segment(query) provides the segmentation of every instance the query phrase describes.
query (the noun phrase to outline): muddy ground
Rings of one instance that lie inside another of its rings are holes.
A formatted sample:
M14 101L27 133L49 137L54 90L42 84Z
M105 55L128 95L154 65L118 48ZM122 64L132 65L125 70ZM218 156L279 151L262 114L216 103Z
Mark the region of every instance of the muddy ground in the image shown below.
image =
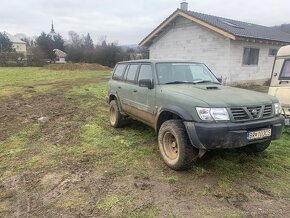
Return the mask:
M108 78L103 76L94 78L63 81L50 84L50 88L44 92L35 91L38 84L23 87L23 93L1 98L0 117L0 217L290 217L290 207L288 186L290 182L288 173L290 169L287 161L281 166L282 170L277 173L270 170L274 156L269 152L259 156L242 154L232 151L221 151L211 152L191 170L184 172L174 172L164 165L159 156L157 146L157 138L152 129L130 119L124 129L114 130L108 125L107 108L104 97L106 92L104 82ZM277 188L270 182L275 180L277 175L282 181L278 180ZM236 168L237 172L230 172L226 169L228 164L229 170ZM286 132L285 141L290 139ZM101 88L94 89L99 83Z

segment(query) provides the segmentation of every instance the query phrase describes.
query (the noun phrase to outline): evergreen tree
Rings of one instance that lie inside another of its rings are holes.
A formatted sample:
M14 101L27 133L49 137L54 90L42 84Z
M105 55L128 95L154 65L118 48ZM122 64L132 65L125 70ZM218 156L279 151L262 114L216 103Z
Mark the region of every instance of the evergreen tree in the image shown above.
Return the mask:
M53 41L54 41L53 43L54 49L58 49L63 51L65 50L64 45L64 40L60 34L55 35L53 37Z
M1 54L3 52L10 52L14 51L14 50L12 46L13 45L11 41L5 33L1 33L0 31L0 50Z
M43 32L36 40L36 43L37 45L45 55L46 58L50 59L54 59L55 57L55 55L53 51L55 49L59 49L63 51L64 51L64 41L61 35L59 34L52 36Z
M84 45L85 49L91 50L94 49L94 44L92 38L91 38L89 33L88 33L84 40Z

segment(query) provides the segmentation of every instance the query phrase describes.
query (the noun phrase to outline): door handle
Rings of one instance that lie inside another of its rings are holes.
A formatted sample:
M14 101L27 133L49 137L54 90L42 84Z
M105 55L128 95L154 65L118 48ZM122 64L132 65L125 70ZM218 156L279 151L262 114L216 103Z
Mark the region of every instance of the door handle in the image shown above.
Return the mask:
M138 90L133 90L134 93L138 92L136 91Z
M286 84L284 83L289 84L289 81L280 81L279 84Z

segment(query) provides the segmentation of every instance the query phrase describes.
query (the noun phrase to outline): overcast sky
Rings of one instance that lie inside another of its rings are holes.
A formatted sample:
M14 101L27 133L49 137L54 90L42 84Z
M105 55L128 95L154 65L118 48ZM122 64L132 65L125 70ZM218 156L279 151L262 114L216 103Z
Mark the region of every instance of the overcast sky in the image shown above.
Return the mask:
M67 32L73 30L81 34L85 34L89 32L96 43L101 36L107 36L108 42L117 41L121 44L137 44L158 25L175 10L179 7L181 0L1 0L0 7L0 31L6 31L12 34L20 33L24 33L29 36L39 35L43 31L47 33L50 31L51 20L53 19L56 31L63 35L67 39ZM269 26L277 25L285 23L290 23L290 5L289 0L204 0L187 0L190 10L223 17Z

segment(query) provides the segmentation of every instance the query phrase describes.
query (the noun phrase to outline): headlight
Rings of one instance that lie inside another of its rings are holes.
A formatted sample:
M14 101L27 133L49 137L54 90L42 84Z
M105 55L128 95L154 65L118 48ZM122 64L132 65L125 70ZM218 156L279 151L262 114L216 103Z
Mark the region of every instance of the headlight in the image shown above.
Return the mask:
M274 105L274 109L275 115L280 115L282 112L282 107L280 103L275 103Z
M219 121L226 121L230 120L229 117L229 115L226 109L227 108L203 108L197 107L196 109L199 116L201 120L208 121L214 121L212 120Z
M196 109L199 116L201 120L210 121L214 120L213 119L210 112L210 108L201 108L197 107Z

